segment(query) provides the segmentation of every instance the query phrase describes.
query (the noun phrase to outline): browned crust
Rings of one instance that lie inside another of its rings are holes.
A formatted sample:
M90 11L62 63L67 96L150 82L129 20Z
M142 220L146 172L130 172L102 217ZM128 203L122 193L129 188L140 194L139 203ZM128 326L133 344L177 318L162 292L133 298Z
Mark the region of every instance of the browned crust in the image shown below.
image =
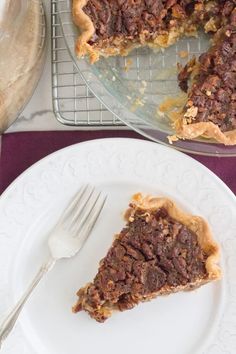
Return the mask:
M174 202L169 199L165 198L160 198L149 196L143 196L139 193L134 196L133 201L134 205L138 208L145 210L153 210L161 208L165 208L170 216L174 219L185 225L192 231L197 235L199 244L205 253L209 255L206 261L206 268L208 275L209 280L214 280L220 278L221 274L220 268L217 264L219 260L220 254L220 250L218 244L214 240L208 224L203 218L199 216L195 216L184 212L179 208L178 208Z
M182 127L178 130L177 131L177 135L179 138L186 139L193 139L201 136L204 137L213 139L220 143L224 144L225 145L235 145L236 143L236 130L234 130L226 132L222 132L218 126L212 122L197 122L199 123L183 124Z
M95 51L93 49L88 43L88 42L91 38L95 32L95 29L93 23L88 15L87 16L83 10L83 7L87 4L88 0L73 0L72 7L72 13L74 22L79 28L81 32L76 42L75 49L76 52L79 58L87 54L90 56L90 60L92 63L98 60L99 56L99 54Z
M175 135L169 136L168 137L170 144L180 139L190 139L190 140L201 137L209 139L214 139L215 141L225 145L226 146L231 146L236 144L236 129L230 131L224 132L221 131L218 125L217 125L212 122L202 122L192 123L193 118L185 118L183 111L174 112L174 111L169 113L170 117L174 123L173 122L173 127L176 131ZM167 109L171 109L172 102L170 103ZM164 102L165 106L169 102Z

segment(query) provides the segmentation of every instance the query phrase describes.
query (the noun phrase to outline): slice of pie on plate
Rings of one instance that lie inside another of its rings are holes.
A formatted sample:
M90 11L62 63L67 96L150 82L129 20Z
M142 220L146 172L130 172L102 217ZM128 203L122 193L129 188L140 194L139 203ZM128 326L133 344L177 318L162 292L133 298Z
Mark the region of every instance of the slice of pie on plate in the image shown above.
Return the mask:
M164 198L159 198L138 194L134 196L126 215L127 224L116 237L106 256L102 259L97 273L93 281L82 288L77 292L78 298L77 302L73 308L73 312L87 311L91 317L99 322L103 322L112 315L113 311L122 311L131 309L140 302L148 301L160 295L165 295L184 290L192 290L211 281L219 279L221 275L221 270L217 264L219 260L219 247L213 239L209 226L202 217L190 215L179 209L171 200Z

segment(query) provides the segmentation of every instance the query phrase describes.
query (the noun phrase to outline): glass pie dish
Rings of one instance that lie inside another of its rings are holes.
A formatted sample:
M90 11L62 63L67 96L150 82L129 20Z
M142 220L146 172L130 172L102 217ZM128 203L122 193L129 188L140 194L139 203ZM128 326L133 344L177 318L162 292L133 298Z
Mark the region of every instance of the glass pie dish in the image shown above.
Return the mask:
M8 128L19 115L28 101L31 97L38 81L40 77L44 62L45 55L45 39L46 25L43 5L41 0L1 0L0 5L0 74L0 134Z
M144 136L155 141L166 145L170 145L175 148L186 152L214 156L236 156L236 146L226 146L216 143L212 140L204 138L192 140L179 140L170 144L168 137L175 134L168 115L168 107L165 112L160 108L164 106L182 106L184 97L178 86L177 77L177 67L178 63L183 65L194 56L198 56L208 48L209 44L209 36L200 32L198 37L187 37L180 40L174 45L164 50L153 50L145 47L133 50L128 56L124 57L119 56L106 58L102 58L92 66L87 58L82 59L78 59L75 53L75 41L78 36L78 30L73 23L71 13L71 1L67 0L60 0L58 4L59 19L64 37L69 53L79 72L91 91L101 102L108 109L127 125Z

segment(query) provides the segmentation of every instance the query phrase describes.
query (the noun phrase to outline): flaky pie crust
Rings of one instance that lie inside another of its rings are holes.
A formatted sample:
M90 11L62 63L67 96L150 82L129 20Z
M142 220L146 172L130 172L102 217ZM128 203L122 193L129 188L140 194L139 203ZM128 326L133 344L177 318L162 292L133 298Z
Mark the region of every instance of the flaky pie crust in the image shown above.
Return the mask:
M72 7L72 14L74 22L80 29L81 33L76 42L75 49L76 52L79 58L87 54L90 56L90 59L92 63L98 60L99 55L93 49L88 43L88 42L95 32L95 29L93 23L88 15L87 16L83 10L83 7L87 5L88 0L73 0Z
M199 123L183 124L182 123L182 127L178 130L176 131L177 135L177 137L184 139L191 139L191 140L198 137L204 137L216 140L216 141L225 145L235 145L236 143L236 130L229 131L225 132L222 132L218 126L212 122L197 122Z

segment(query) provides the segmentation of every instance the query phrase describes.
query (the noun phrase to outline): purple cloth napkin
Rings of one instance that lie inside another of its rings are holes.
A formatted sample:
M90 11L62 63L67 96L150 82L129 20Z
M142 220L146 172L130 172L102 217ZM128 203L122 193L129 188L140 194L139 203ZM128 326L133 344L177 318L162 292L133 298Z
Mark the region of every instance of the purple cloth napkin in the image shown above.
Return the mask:
M66 146L80 142L99 138L112 137L127 137L145 139L135 132L121 131L74 131L40 132L34 132L12 133L3 135L2 142L2 154L0 160L0 193L20 174L26 169L38 160L51 153ZM228 187L236 194L236 158L230 157L231 158L208 157L203 156L191 155L192 157L200 162L212 171L225 182Z

